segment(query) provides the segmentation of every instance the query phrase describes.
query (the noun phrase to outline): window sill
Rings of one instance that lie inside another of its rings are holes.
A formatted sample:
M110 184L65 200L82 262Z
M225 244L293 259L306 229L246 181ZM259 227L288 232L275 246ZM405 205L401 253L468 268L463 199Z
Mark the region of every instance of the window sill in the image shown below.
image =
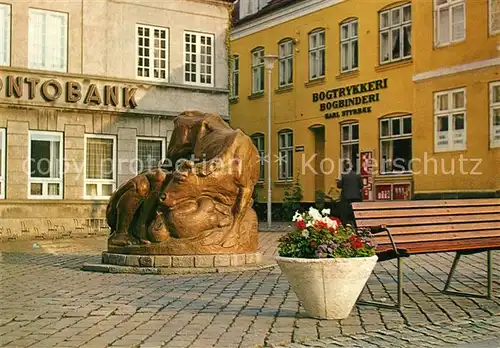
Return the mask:
M284 180L280 179L280 180L274 182L275 185L279 186L283 186L293 184L293 180L292 179L288 180Z
M261 98L265 97L264 96L264 91L256 93L254 93L248 96L249 101L250 100L253 100Z
M274 90L276 94L281 94L285 93L290 92L293 90L294 86L293 85L290 85L286 86L280 87Z
M380 72L392 69L395 69L404 67L409 66L413 64L413 59L411 58L408 58L400 60L397 61L379 64L380 65L376 66L374 70L377 72Z
M256 186L263 187L265 186L265 181L258 181L256 184Z
M359 75L359 70L356 69L356 70L349 71L341 73L341 74L336 76L336 79L339 80L343 80L358 77Z
M321 77L316 79L310 80L307 82L305 82L305 86L306 88L319 85L325 84L326 80L325 77Z
M465 148L461 149L447 149L439 150L435 149L434 152L436 154L456 153L462 152L466 152L468 150Z
M406 172L386 172L380 173L375 177L380 178L409 178L413 177L413 172L408 171Z
M465 44L465 38L462 39L457 41L455 41L446 43L438 44L434 44L434 49L439 49L444 48L461 44Z
M239 97L231 97L233 98L229 98L229 103L232 104L237 104L239 101Z

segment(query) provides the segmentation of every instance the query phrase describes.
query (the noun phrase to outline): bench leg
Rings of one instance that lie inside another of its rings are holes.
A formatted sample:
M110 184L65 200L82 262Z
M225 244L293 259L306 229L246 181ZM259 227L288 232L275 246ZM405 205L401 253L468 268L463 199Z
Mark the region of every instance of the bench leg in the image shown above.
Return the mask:
M388 303L376 301L366 301L358 299L357 304L360 305L365 305L374 306L380 308L385 308L401 310L403 306L403 290L404 286L403 281L404 276L403 267L403 258L397 258L397 266L398 270L397 281L397 301L394 303Z
M481 294L473 293L458 291L448 290L455 271L459 261L462 254L459 252L457 252L455 257L451 268L444 288L442 292L445 294L461 296L468 297L474 297L492 299L493 275L493 257L491 249L490 251L487 251L487 295Z

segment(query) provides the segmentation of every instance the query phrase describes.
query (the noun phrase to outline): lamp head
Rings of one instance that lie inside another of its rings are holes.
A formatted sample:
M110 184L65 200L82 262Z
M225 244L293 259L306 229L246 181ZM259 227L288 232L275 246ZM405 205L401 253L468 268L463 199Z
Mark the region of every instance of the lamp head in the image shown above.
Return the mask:
M264 55L263 58L264 64L266 69L270 70L273 69L275 61L278 59L278 56L274 55Z

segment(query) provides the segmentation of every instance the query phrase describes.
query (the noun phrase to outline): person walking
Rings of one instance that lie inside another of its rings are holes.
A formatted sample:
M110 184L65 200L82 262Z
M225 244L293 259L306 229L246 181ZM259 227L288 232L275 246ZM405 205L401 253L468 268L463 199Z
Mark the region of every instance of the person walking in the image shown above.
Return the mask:
M337 187L341 189L340 202L340 218L343 225L350 224L355 227L356 225L353 211L351 203L356 202L362 202L362 192L363 186L361 176L360 174L353 170L349 160L344 160L343 164L344 166L344 170L337 182Z

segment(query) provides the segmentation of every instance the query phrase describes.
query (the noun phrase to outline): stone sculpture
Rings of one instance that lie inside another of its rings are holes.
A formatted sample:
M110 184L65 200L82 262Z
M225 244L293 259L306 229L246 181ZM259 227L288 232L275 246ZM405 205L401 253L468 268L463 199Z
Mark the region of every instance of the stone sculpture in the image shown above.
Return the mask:
M163 254L170 255L233 253L255 252L258 246L257 215L251 207L253 189L258 180L260 163L257 150L249 137L240 130L231 128L220 116L196 111L185 111L174 120L174 129L167 152L167 158L163 167L142 172L118 188L110 198L107 208L107 221L112 233L108 241L108 251L128 254L159 255Z

